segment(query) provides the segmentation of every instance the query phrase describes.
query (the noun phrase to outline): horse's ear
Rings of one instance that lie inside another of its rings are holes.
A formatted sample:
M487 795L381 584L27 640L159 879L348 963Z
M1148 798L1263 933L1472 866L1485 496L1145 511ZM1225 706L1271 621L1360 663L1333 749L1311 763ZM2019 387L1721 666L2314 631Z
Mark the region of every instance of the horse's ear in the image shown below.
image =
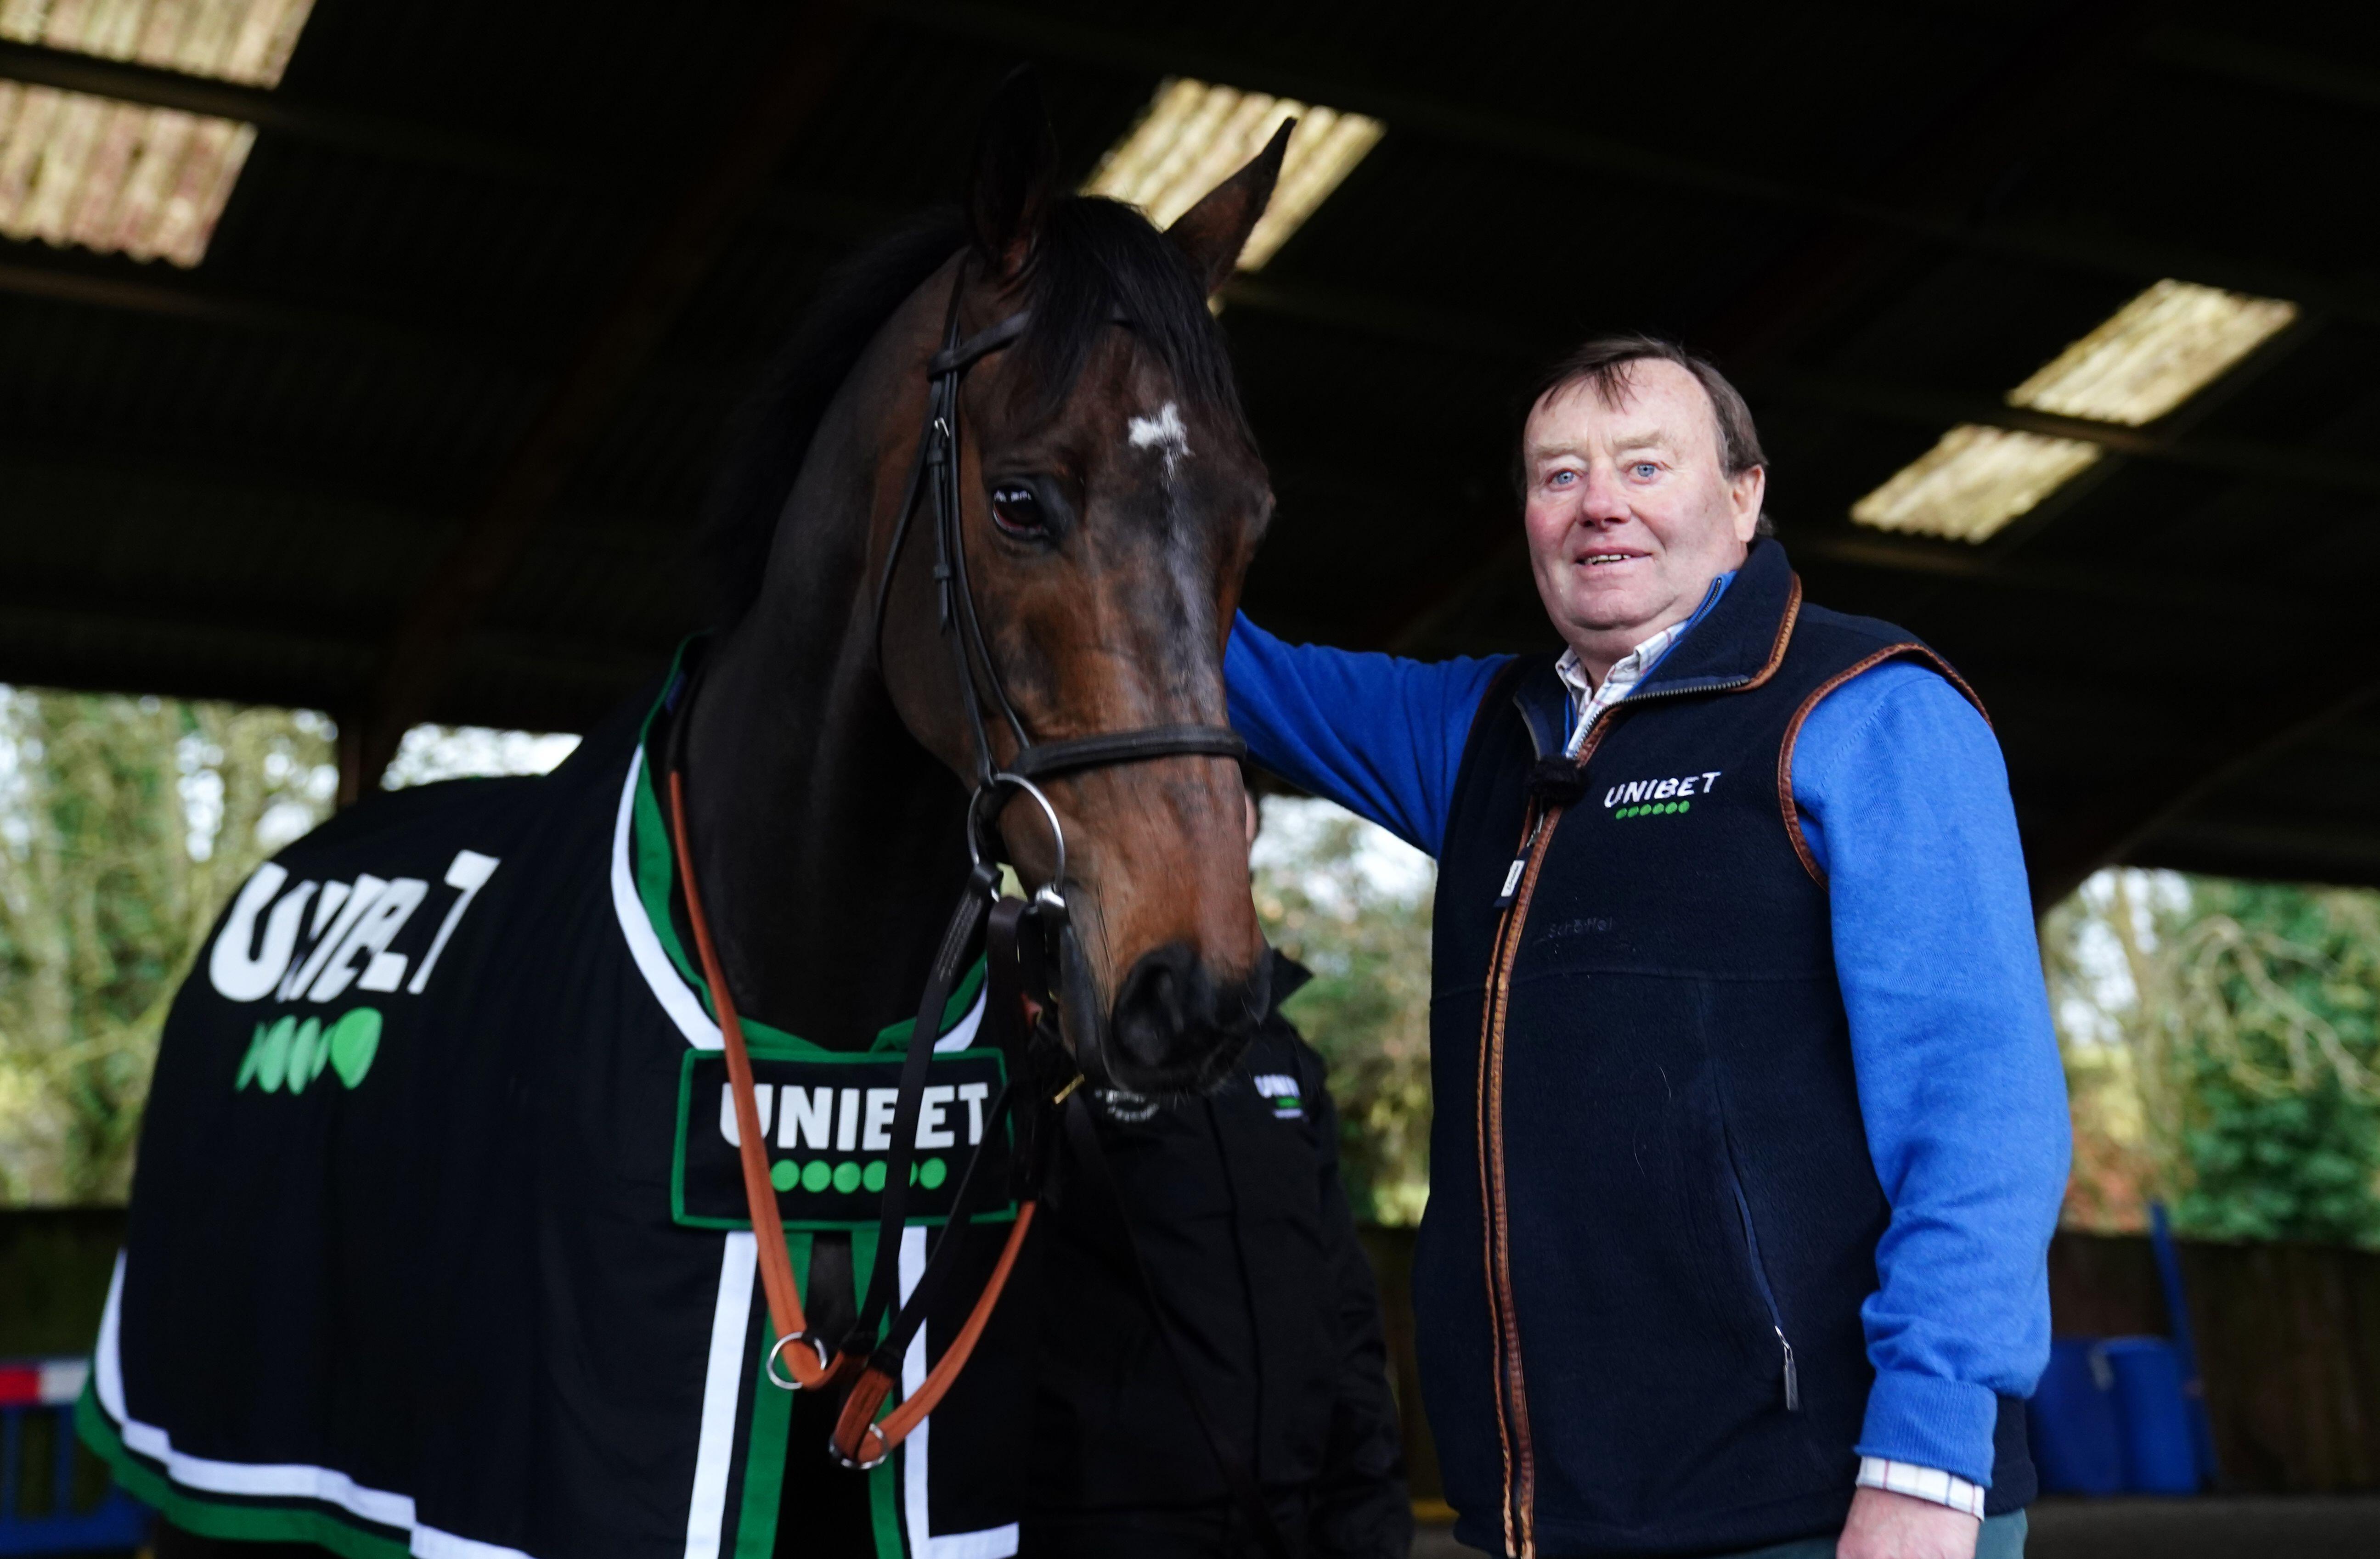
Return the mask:
M1285 120L1262 151L1175 221L1166 232L1197 268L1210 296L1231 278L1247 238L1262 216L1273 193L1295 120Z
M968 213L972 236L980 253L1000 276L1014 276L1022 267L1056 186L1058 151L1036 72L1021 66L1003 80L990 109L977 155Z

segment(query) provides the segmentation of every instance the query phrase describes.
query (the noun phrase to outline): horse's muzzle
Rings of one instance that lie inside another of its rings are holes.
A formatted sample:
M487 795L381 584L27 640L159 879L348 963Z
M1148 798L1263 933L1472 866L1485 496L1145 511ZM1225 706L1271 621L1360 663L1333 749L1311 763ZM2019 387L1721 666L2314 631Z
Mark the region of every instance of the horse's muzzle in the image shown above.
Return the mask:
M1245 977L1220 983L1196 950L1184 942L1168 943L1141 956L1119 986L1111 1015L1101 1012L1082 952L1070 927L1062 938L1061 961L1065 1032L1080 1069L1093 1085L1154 1095L1200 1093L1216 1085L1238 1059L1269 1009L1270 960L1260 957Z

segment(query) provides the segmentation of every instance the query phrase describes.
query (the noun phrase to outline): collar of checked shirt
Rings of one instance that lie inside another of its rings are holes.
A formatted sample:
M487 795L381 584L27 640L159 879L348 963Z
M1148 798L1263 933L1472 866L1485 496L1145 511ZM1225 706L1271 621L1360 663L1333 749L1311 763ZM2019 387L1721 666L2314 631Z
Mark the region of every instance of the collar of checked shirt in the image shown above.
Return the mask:
M1574 649L1566 649L1556 667L1576 713L1564 755L1576 756L1595 719L1605 709L1625 698L1676 642L1708 613L1734 578L1736 570L1730 570L1716 576L1693 614L1637 644L1626 657L1613 666L1600 687L1591 686Z
M1702 614L1674 623L1636 645L1628 655L1613 665L1599 687L1591 685L1574 649L1566 650L1555 668L1571 695L1576 714L1565 754L1575 757L1594 719L1605 709L1625 698L1644 676Z

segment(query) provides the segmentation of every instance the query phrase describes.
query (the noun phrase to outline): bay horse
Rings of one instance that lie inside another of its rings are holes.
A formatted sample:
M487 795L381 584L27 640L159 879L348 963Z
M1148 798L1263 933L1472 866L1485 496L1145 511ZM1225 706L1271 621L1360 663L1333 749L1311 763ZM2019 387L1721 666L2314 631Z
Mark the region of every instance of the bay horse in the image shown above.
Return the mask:
M1227 738L1220 659L1243 575L1270 514L1269 485L1208 305L1268 202L1288 133L1161 235L1132 208L1059 191L1055 144L1030 79L1011 79L992 107L963 217L917 224L847 267L780 364L712 505L721 625L550 777L445 784L373 797L288 848L243 886L176 1000L160 1051L128 1226L78 1425L126 1484L194 1541L310 1541L346 1554L500 1559L801 1553L992 1559L1015 1548L1031 1285L980 1313L1031 1212L999 1112L1025 1064L973 976L942 982L946 904L1002 853L1039 904L1063 908L1055 1028L1095 1082L1152 1095L1196 1091L1224 1075L1265 1010L1267 959L1245 875L1244 782ZM858 1472L823 1455L838 1402L796 1341L856 1329L877 1286L923 1318L917 1336L886 1343L898 1401L946 1383L930 1417ZM768 1284L771 1248L800 1281L801 1339ZM926 1258L955 1251L947 1284Z

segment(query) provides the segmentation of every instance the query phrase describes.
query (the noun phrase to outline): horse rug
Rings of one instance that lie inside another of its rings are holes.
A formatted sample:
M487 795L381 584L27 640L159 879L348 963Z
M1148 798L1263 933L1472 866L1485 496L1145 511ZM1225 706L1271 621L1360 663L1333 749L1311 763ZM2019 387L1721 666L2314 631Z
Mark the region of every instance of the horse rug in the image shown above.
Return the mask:
M817 1490L865 1477L865 1529L878 1559L991 1559L1015 1552L1027 1329L1002 1305L950 1396L886 1463L863 1476L827 1464L823 1436L787 1443L804 1414L760 1373L770 1342L716 1021L688 938L652 765L676 673L650 708L628 709L549 777L451 782L384 795L340 815L258 869L225 912L169 1014L148 1108L126 1249L115 1269L79 1427L130 1491L187 1529L215 1537L317 1541L355 1559L410 1553L437 1559L753 1559L775 1549L781 1515L794 1536ZM980 966L946 1009L922 1118L909 1223L895 1251L878 1250L877 1218L905 1021L861 1053L831 1051L747 1018L763 1125L796 1273L864 1288L876 1260L896 1261L905 1300L1012 1057L978 1045ZM967 1256L905 1359L903 1390L917 1390L995 1261L1013 1202L955 1231ZM836 1299L806 1292L814 1317Z

